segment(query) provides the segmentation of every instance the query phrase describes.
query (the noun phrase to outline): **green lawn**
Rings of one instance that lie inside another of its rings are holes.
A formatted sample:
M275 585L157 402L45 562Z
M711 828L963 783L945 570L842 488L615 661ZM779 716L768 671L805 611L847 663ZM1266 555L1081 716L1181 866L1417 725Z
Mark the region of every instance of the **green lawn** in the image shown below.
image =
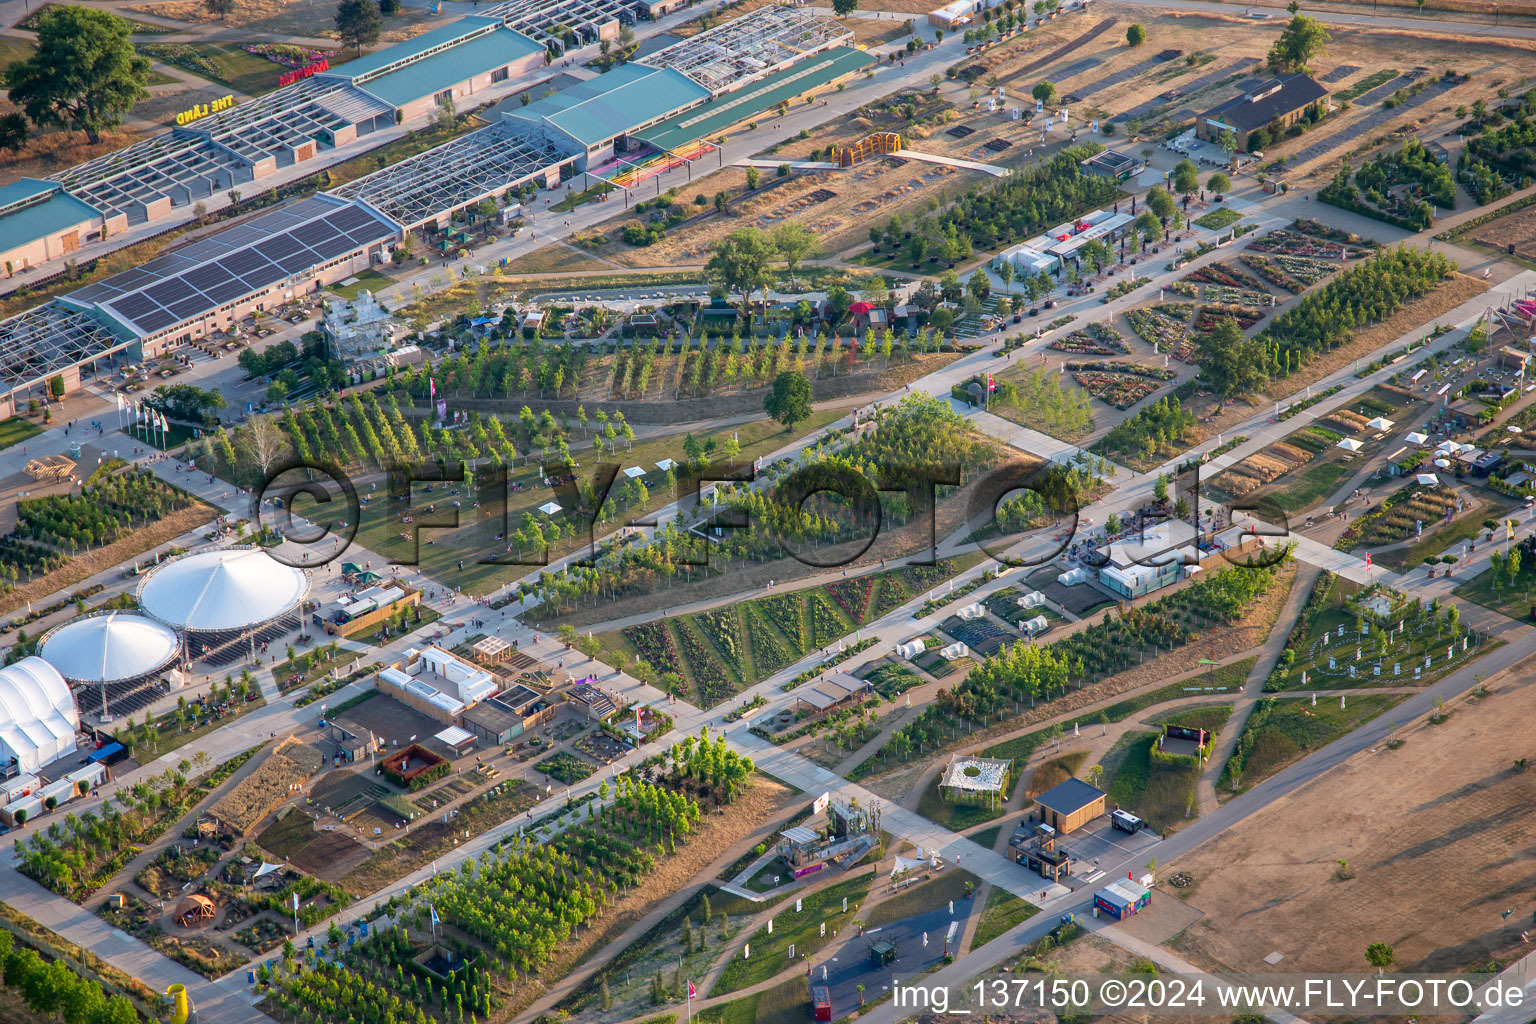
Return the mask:
M802 910L797 914L791 905L777 914L772 935L761 928L748 940L754 951L750 960L735 956L725 967L708 995L712 997L730 993L776 976L786 967L788 947L794 944L797 955L812 954L838 940L838 932L860 917L859 909L868 896L875 876L871 871L802 896ZM848 901L848 912L843 914L840 907L845 896ZM828 924L826 937L819 934L822 921Z
M803 1024L810 1016L809 986L804 977L796 975L769 989L727 1003L702 1010L697 1015L697 1019L706 1024Z
M1198 218L1194 222L1197 226L1211 230L1220 230L1242 219L1243 215L1228 207L1220 207Z
M0 68L6 67L12 62L30 58L36 51L36 46L31 41L14 37L0 36Z
M1513 588L1506 574L1501 572L1497 577L1486 568L1475 577L1458 585L1453 592L1454 596L1496 611L1518 620L1527 621L1536 600L1536 566L1523 560Z
M1002 825L996 825L971 834L967 837L973 842L989 850L993 848L1002 829Z
M944 799L939 792L937 776L934 781L924 793L917 808L918 813L936 824L953 831L960 831L995 819L1006 813L1007 792L998 799L996 807L986 803ZM1016 779L1016 773L1010 773L1009 792Z
M994 886L990 893L973 937L971 948L977 949L1038 913L1038 908L1004 889Z
M1356 627L1356 616L1347 606L1348 599L1361 590L1361 584L1335 577L1327 600L1307 613L1305 633L1294 643L1295 659L1278 686L1265 686L1271 690L1291 690L1301 688L1303 672L1308 674L1308 689L1369 688L1375 686L1428 685L1502 645L1502 641L1483 635L1476 648L1464 654L1458 648L1455 659L1446 660L1445 649L1454 642L1447 627L1414 631L1411 620L1414 613L1411 602L1396 608L1397 620L1410 619L1409 628L1400 638L1394 638L1385 658L1389 662L1402 665L1402 676L1390 674L1390 665L1385 665L1379 677L1368 667L1354 678L1327 670L1327 658L1334 657L1343 665L1354 656L1355 644L1314 647L1325 633L1334 634L1341 626L1353 631ZM1415 681L1412 671L1415 665L1421 666L1426 655L1434 659L1431 668ZM1377 656L1370 645L1377 631L1362 646L1366 666L1372 665ZM1329 577L1319 578L1319 587Z
M138 45L140 52L152 59L175 66L248 95L254 96L277 88L279 78L285 69L280 65L245 51L232 43L193 42L189 43L151 43Z
M1236 749L1223 770L1217 784L1218 793L1244 792L1309 753L1322 747L1390 709L1406 697L1402 693L1349 696L1343 709L1337 699L1321 700L1315 707L1305 698L1286 699L1266 698L1257 705L1246 723ZM1238 786L1233 786L1233 775L1238 778Z
M43 432L42 426L22 416L15 416L0 422L0 450L25 441Z
M884 900L862 917L867 928L883 927L908 918L945 907L952 901L958 904L971 897L979 886L980 880L969 872L957 869L945 869L929 880L903 891L896 897ZM958 915L963 917L967 908L957 908Z
M352 283L332 285L327 290L344 298L350 302L355 301L359 293L364 290L376 293L382 289L390 286L394 283L392 279L369 267L353 276Z
M1176 764L1152 761L1152 752L1158 733L1133 733L1122 762L1109 778L1108 797L1112 805L1127 808L1142 817L1154 831L1164 835L1169 828L1193 816L1193 801L1200 772L1194 762L1189 760Z
M507 532L506 523L516 529L523 515L550 499L550 492L541 485L537 459L508 467L508 484L519 483L522 488L508 493L506 522L487 507L475 511L459 486L462 507L455 509L440 507L434 515L417 515L415 525L420 526L419 551L405 537L397 514L389 508L381 481L376 499L363 512L356 542L398 564L409 564L419 556L421 571L476 596L492 593L513 576L529 571L524 567L480 563L483 558L504 557L505 542L497 542L495 536ZM843 414L840 410L817 411L791 433L770 418L696 435L701 444L710 439L722 444L736 433L743 461L766 454L821 427ZM682 461L684 433L638 441L628 450L621 441L616 453L602 455L604 460L651 467L665 457ZM638 517L675 499L675 494L658 485L644 506L624 510L625 519ZM598 455L578 427L572 445L576 458L588 467ZM509 399L504 419L515 422L516 399ZM615 530L624 520L612 518L596 532ZM452 522L456 512L458 526L428 527L426 522ZM416 505L424 505L431 499L417 487Z
M377 627L369 632L350 636L347 639L376 646L382 646L391 640L399 638L402 634L398 628L392 630L392 635L388 638L383 637L382 633L385 623L380 623ZM416 622L414 611L407 624L407 631L413 631L437 621L442 617L440 612L424 605L419 605L420 620Z
M1260 497L1277 505L1290 515L1299 515L1308 511L1337 489L1352 471L1348 465L1338 461L1329 460L1311 464L1300 471L1286 476L1282 485L1266 492L1259 492Z
M1240 688L1257 660L1251 657L1230 664L1216 667L1202 675L1127 698L1102 709L1103 721L1107 723L1119 722L1146 708L1172 700L1196 695L1196 689L1227 687L1224 692L1233 692ZM989 747L984 756L1011 759L1022 762L1049 740L1048 730L1042 729ZM1081 728L1085 732L1099 725L1101 712L1089 711L1084 713ZM1064 733L1064 741L1070 733Z

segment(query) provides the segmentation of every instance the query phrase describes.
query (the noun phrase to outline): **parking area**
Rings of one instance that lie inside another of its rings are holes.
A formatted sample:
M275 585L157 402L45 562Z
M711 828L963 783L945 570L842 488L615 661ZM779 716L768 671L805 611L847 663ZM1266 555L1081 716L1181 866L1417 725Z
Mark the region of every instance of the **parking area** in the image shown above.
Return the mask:
M1138 872L1144 869L1152 848L1162 841L1162 837L1145 827L1133 834L1114 829L1107 814L1091 821L1083 828L1066 836L1062 844L1073 858L1074 870L1071 879L1073 888L1101 883L1103 878L1093 878L1096 871L1105 871L1130 859L1134 860Z

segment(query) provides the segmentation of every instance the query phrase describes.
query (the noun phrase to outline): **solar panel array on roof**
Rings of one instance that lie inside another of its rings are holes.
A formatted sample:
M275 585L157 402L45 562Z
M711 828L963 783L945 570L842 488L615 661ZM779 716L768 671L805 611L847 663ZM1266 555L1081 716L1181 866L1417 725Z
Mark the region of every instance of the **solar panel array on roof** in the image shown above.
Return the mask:
M212 312L222 305L394 236L399 228L366 208L329 196L317 195L209 236L71 294L71 299L98 306L147 335Z

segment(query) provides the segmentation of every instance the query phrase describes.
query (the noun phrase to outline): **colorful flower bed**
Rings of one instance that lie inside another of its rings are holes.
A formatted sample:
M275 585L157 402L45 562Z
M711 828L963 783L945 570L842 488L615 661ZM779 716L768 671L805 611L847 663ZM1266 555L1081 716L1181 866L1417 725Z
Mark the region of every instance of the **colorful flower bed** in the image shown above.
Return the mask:
M341 51L313 49L293 44L279 43L242 44L240 49L291 69L301 69L322 60L329 60L338 55Z
M779 629L800 654L808 648L802 624L801 605L800 595L788 595L783 597L766 598L760 604L761 609L772 623Z
M674 672L681 673L681 667L675 646L668 631L663 623L652 622L626 628L622 631L627 640L636 647L642 658L649 662L660 672Z
M702 612L695 616L695 620L700 629L716 646L732 670L740 677L745 677L745 669L739 644L740 625L735 608L724 608Z
M911 600L912 596L896 574L886 574L879 579L875 592L874 609L869 618L876 620Z
M769 675L793 661L799 654L790 650L774 628L761 615L757 610L748 608L746 614L747 635L751 644L754 666L759 676Z
M697 686L703 706L708 707L733 695L737 690L719 662L719 658L708 646L687 621L677 620L672 624Z
M1210 333L1222 320L1231 319L1236 321L1239 327L1245 330L1259 322L1266 315L1251 308L1237 305L1215 303L1203 307L1196 316L1192 326L1192 333L1197 334Z
M1205 286L1205 297L1208 302L1230 305L1239 305L1262 308L1270 308L1273 304L1273 298L1270 293L1263 291L1254 291L1227 286L1213 284Z
M1050 342L1048 348L1075 354L1116 355L1130 353L1129 344L1112 328L1100 323L1090 323L1084 329L1078 330Z
M1337 264L1299 256L1282 255L1266 256L1245 252L1239 256L1241 261L1270 283L1293 293L1298 293L1326 278L1338 269Z
M216 62L187 45L170 43L164 44L140 44L137 48L142 55L163 63L184 68L195 73L222 80L223 71Z
M1199 268L1187 275L1185 280L1195 281L1208 284L1225 285L1234 288L1263 290L1260 282L1248 274L1222 263L1213 263Z
M855 579L839 580L825 585L825 589L855 624L862 624L866 619L865 615L873 587L873 577L867 575Z
M1156 346L1160 352L1165 352L1185 362L1193 362L1193 347L1189 341L1189 316L1195 307L1185 303L1171 303L1145 307L1139 307L1127 311L1127 318L1133 330L1145 341Z
M848 628L847 624L835 607L822 592L813 589L808 597L807 610L810 618L813 643L815 647L823 647L837 640L847 632Z
M1154 393L1159 387L1158 382L1138 374L1093 369L1083 370L1072 369L1072 375L1074 380L1096 398L1123 410Z

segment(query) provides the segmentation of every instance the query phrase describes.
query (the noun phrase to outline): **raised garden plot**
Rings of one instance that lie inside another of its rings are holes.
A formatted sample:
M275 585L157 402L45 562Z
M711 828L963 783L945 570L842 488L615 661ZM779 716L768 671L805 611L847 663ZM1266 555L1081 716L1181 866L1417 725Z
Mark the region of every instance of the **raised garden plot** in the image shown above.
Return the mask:
M1192 328L1194 334L1205 334L1211 332L1222 320L1233 319L1241 329L1245 330L1257 324L1266 315L1249 307L1237 305L1219 304L1210 304L1202 308L1196 315Z
M1056 350L1075 354L1118 355L1130 353L1130 347L1116 331L1104 324L1090 323L1084 329L1078 330L1050 342L1048 347Z
M1074 380L1092 395L1119 409L1126 409L1157 391L1162 384L1174 376L1173 372L1160 368L1115 363L1111 364L1070 364L1068 368Z
M1214 263L1199 268L1187 275L1183 280L1216 285L1224 285L1237 289L1248 289L1263 292L1262 283L1251 276L1224 263Z
M589 777L598 770L595 766L571 753L562 751L535 765L535 769L556 780L569 784L573 784Z
M1338 269L1339 264L1302 256L1276 255L1269 256L1246 252L1239 255L1239 259L1267 282L1294 294L1323 280Z
M1126 315L1132 329L1145 341L1156 346L1158 351L1167 353L1183 362L1194 363L1194 348L1190 340L1189 321L1195 306L1187 303L1167 303L1151 306L1134 308L1127 311Z

